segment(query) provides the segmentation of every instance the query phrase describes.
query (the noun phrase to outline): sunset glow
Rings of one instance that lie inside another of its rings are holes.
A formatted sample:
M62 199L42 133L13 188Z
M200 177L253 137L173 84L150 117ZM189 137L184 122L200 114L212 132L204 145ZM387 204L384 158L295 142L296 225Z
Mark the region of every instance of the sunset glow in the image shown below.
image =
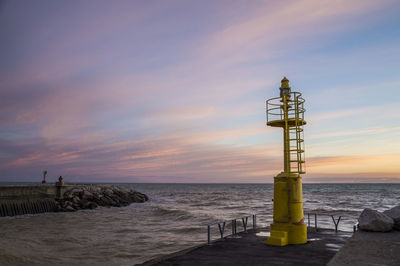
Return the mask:
M400 3L396 1L353 1L52 1L5 1L0 4L0 56L0 181L40 181L42 170L48 170L50 182L62 174L67 181L96 182L233 182L272 182L274 176L282 170L282 131L265 125L265 99L279 96L280 79L287 76L293 91L301 91L306 101L306 116L305 137L307 174L303 176L303 182L400 182Z

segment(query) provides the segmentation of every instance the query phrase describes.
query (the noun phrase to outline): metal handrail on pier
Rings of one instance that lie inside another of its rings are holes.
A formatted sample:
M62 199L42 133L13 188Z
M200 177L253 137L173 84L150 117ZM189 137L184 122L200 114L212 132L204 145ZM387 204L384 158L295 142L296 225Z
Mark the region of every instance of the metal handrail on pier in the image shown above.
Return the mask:
M264 216L268 214L251 214L253 215L242 216L244 217L236 218L231 220L227 220L207 225L207 245L211 245L212 241L211 234L211 227L217 224L221 240L227 237L233 237L237 236L239 232L243 232L247 233L249 228L248 223L248 219L252 216L252 228L255 232L257 229L257 216ZM316 231L318 231L318 214L316 213L307 213L307 227L311 229L312 228ZM335 232L338 232L339 223L342 221L345 216L340 216L336 219L334 215L319 215L320 216L326 216L331 217L334 227ZM231 234L227 235L225 232L226 226L231 223ZM242 222L242 229L244 230L238 232L238 220ZM358 227L357 222L353 227L353 232L357 231ZM313 228L311 223L312 218L313 216L314 220ZM322 229L328 229L326 228L319 228Z
M210 224L207 225L207 236L209 246L211 243L211 226L214 225L218 225L219 232L221 237L219 238L223 239L228 236L236 236L238 233L237 228L238 230L237 220L241 220L242 222L243 231L239 231L242 232L246 232L247 234L248 224L248 218L252 216L252 224L253 230L256 230L256 214L252 214L254 215L243 216L243 217L233 219L229 221L223 221L218 223ZM232 234L224 236L225 230L227 223L231 223Z

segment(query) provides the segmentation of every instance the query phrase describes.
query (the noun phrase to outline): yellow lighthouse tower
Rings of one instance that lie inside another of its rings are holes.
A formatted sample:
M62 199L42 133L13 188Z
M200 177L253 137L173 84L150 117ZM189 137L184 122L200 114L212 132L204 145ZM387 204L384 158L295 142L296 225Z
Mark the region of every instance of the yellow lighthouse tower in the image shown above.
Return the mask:
M270 227L270 237L267 238L267 244L277 246L283 246L289 244L302 244L307 242L307 228L304 222L301 174L305 173L304 144L303 125L307 124L304 118L304 100L300 92L292 92L288 80L285 76L281 82L280 93L280 97L272 98L266 101L267 113L267 126L278 127L283 128L284 151L284 171L278 174L274 179L274 203L273 222Z

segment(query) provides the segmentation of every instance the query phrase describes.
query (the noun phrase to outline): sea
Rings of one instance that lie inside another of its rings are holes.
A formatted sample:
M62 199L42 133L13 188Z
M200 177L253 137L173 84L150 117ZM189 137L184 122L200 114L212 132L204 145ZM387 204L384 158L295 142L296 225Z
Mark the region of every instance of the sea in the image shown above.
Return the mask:
M230 224L233 219L237 220L237 231L245 230L243 224L248 216L247 228L252 228L253 215L256 215L256 224L258 228L267 226L272 222L273 208L273 184L115 184L132 188L148 195L150 200L144 203L134 203L125 207L103 207L93 210L83 210L71 213L49 213L0 218L0 265L135 265L180 250L207 243L207 229L210 224L210 235L212 240L220 238L219 225L226 224L225 235L229 235L231 231ZM316 215L318 228L335 228L333 220L337 221L341 217L337 230L352 231L359 215L365 207L383 211L400 204L400 184L362 184L303 184L303 198L305 222L314 228Z

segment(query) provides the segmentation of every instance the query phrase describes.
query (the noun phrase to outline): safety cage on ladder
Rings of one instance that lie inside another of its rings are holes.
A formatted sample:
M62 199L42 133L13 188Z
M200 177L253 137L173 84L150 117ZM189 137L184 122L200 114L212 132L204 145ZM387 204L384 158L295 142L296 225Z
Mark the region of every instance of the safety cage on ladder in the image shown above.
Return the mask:
M304 104L305 100L302 98L302 94L299 92L289 92L284 102L284 97L278 97L272 98L266 101L267 126L287 128L289 132L289 145L290 167L292 173L305 174L304 132L303 125L305 125L304 115L305 111ZM287 116L285 116L285 108L287 111ZM286 103L287 108L283 107Z

